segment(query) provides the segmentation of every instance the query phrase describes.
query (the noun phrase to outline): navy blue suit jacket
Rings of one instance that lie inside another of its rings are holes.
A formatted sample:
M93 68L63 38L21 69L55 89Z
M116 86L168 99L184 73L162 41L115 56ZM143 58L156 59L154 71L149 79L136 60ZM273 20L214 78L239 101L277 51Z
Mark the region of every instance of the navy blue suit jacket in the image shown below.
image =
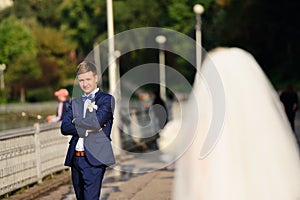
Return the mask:
M91 101L96 103L95 104L98 108L91 111L87 109L85 118L83 115L83 111L84 103L81 98L75 98L72 102L69 108L62 121L61 128L61 133L64 135L73 135L69 143L69 146L65 162L65 166L71 166L74 153L77 142L80 137L84 137L84 147L86 156L89 163L94 166L107 165L111 165L115 163L115 161L111 145L111 138L110 136L113 122L114 100L113 96L99 91ZM95 132L91 133L90 132L86 138L86 130L96 130ZM102 131L98 131L101 127Z

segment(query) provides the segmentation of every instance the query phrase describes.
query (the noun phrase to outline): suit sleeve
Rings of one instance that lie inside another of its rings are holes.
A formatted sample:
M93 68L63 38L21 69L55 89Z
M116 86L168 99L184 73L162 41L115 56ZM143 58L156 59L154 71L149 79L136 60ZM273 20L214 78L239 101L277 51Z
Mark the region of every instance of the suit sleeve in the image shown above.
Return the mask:
M62 120L61 127L61 133L64 135L70 135L82 137L85 137L86 131L85 129L79 127L75 127L75 126L72 122L73 119L72 104L71 104L68 109L68 110L65 114Z
M97 100L97 103L96 103L98 107L96 111L91 112L87 111L86 114L85 118L82 117L76 118L74 122L76 126L87 130L98 130L105 125L108 121L113 119L114 102L114 98L110 95L107 95Z

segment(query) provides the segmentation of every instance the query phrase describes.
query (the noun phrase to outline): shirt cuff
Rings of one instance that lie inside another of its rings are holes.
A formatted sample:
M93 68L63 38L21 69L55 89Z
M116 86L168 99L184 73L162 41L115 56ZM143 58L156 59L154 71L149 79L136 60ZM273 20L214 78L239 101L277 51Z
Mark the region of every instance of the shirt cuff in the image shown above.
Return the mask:
M87 137L89 133L88 132L86 129L85 137Z

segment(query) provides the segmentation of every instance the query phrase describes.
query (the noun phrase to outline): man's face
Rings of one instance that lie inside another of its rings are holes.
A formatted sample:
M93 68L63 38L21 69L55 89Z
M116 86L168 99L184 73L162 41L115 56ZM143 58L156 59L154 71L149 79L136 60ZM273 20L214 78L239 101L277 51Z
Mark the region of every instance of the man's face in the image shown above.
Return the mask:
M97 88L97 84L98 76L93 74L94 73L90 71L85 73L84 73L77 76L79 83L80 87L83 91L85 94L89 94Z

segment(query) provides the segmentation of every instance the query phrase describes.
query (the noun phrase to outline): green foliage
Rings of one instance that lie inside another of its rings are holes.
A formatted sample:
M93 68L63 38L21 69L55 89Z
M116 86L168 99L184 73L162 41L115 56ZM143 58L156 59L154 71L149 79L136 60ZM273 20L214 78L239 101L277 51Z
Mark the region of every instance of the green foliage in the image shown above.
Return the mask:
M6 98L7 95L5 91L0 90L0 104L8 103L7 102L7 96Z
M41 25L46 26L54 27L58 27L60 26L59 13L58 9L59 5L64 1L62 0L15 0L13 6L8 8L9 9L4 10L4 15L8 15L7 14L16 16L19 19L28 19L33 18L37 20Z
M43 26L50 27L54 27L59 28L59 27L61 23L59 17L59 10L57 9L59 6L63 1L64 0L42 0L44 1L38 0L30 0L31 10L32 8L33 15L36 15L36 20ZM24 1L28 3L28 0L22 0Z
M15 58L10 64L8 68L6 76L12 84L13 83L17 83L26 87L27 86L29 85L31 81L40 78L41 74L41 71L38 66L35 57L32 56L34 55L27 53L23 53L22 56Z
M46 87L42 87L30 90L26 93L26 98L28 102L37 102L53 100L53 88L45 86Z
M99 0L65 0L59 7L60 16L61 24L61 30L67 34L74 42L77 42L78 48L86 54L93 48L93 44L94 40L98 37L100 33L104 32L106 29L106 17L105 12L106 8L105 1Z
M72 60L70 57L71 52L73 52L75 48L75 44L70 42L66 41L65 36L62 32L57 31L56 29L50 28L45 28L37 25L33 27L33 31L37 37L38 55L38 61L40 65L45 76L43 80L44 85L51 85L57 87L59 83L63 80L75 77L74 76L74 72L76 63L76 60Z
M191 5L187 4L188 0L181 0L179 1L173 1L171 4L168 8L169 15L171 20L171 28L185 34L189 34L190 32L194 27L193 25L194 23L195 16L192 10L193 7ZM186 26L186 24L191 24L191 26Z
M0 47L1 45L0 54L0 63L5 63L7 66L6 72L5 70L6 81L10 83L22 84L26 85L29 80L37 78L41 75L41 72L37 66L36 59L36 41L32 32L26 25L19 21L15 17L11 17L3 21L0 25Z
M195 37L195 15L193 11L193 6L198 3L202 4L206 9L202 17L202 39L204 48L208 50L220 46L234 46L243 48L253 54L274 84L289 82L299 82L300 68L296 66L300 65L300 39L300 34L298 25L299 14L298 10L300 3L294 0L287 0L284 4L278 0L168 0L159 1L139 0L113 0L115 33L139 27L166 27L183 33L193 38ZM18 88L22 85L27 89L49 86L55 89L63 84L69 84L74 76L74 71L77 61L81 60L92 50L95 43L99 43L107 38L107 30L106 1L102 0L15 0L14 5L0 12L0 63L4 63L8 66L5 72L6 87ZM157 50L142 50L129 53L121 57L121 74L138 65L149 62L157 62ZM192 80L194 73L188 63L169 52L166 56L166 64L173 67ZM176 48L185 49L183 44L177 44Z
M29 54L33 56L35 56L36 52L36 42L34 37L32 33L28 27L24 24L16 19L16 18L12 16L2 21L0 25L0 47L1 45L0 52L0 63L4 63L8 65L11 62L15 59L21 59L18 57L22 57L23 54Z
M195 22L195 13L193 12L193 8L195 4L201 4L205 9L206 10L210 8L215 2L217 0L200 0L202 1L194 0L171 0L167 8L168 18L169 18L168 23L168 27L175 30L188 35L192 37L194 37ZM205 11L203 17L206 14Z
M3 21L0 26L0 31L1 35L6 37L0 37L1 49L0 48L1 62L7 63L7 69L5 72L5 79L8 85L15 85L14 89L23 87L28 89L37 87L38 86L42 86L49 85L53 87L57 87L61 80L64 78L70 77L74 70L73 65L68 57L71 50L74 49L74 45L70 45L64 41L63 34L50 28L43 28L34 23L30 23L32 31L23 23L22 23L14 17L12 17Z
M167 11L167 6L170 0L160 1L156 1L138 0L140 1L132 0L125 0L123 1L118 1L114 2L114 10L115 24L116 32L126 31L133 28L144 27L164 27L167 23L168 19L165 15Z

